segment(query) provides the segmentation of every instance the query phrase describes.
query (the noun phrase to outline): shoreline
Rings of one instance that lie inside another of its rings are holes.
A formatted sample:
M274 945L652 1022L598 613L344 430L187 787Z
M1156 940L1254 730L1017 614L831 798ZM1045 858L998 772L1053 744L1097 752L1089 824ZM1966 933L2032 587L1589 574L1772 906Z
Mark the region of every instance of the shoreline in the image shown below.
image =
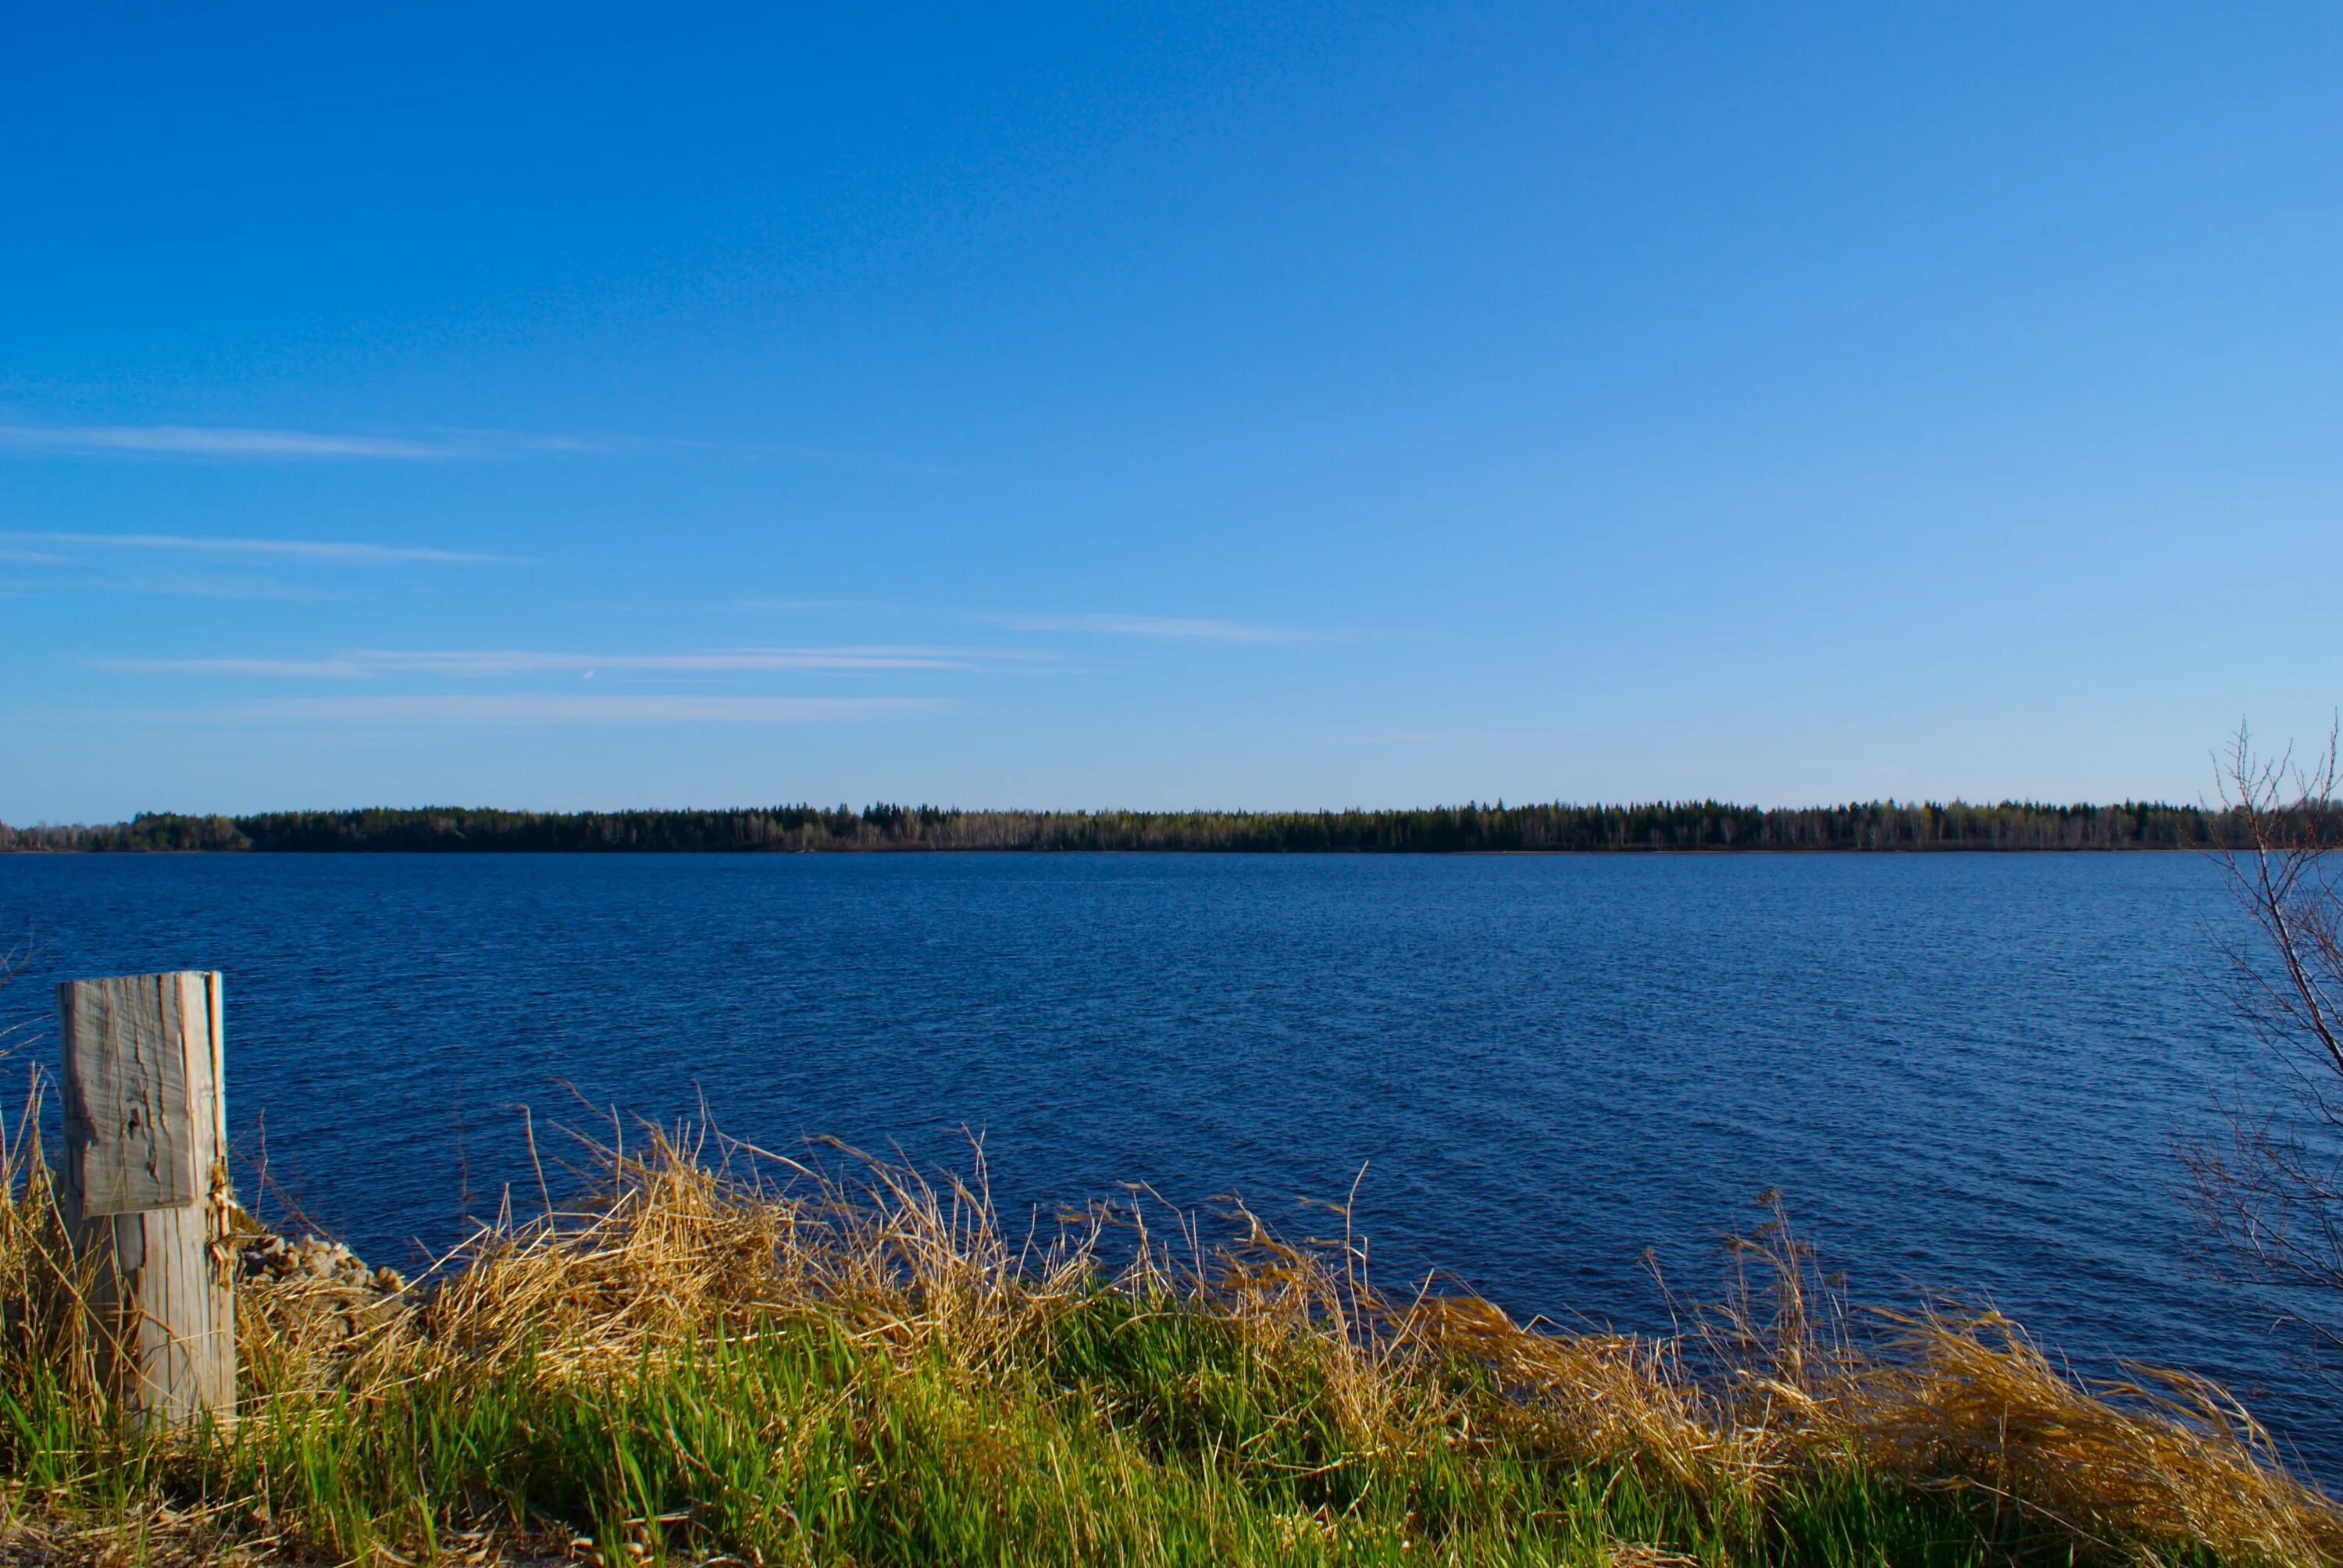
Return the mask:
M1581 804L1560 802L1303 811L975 810L925 805L813 806L550 812L481 808L380 808L200 816L152 812L111 824L0 827L0 849L70 850L555 852L1093 852L1097 851L1412 853L2036 851L2244 847L2251 825L2236 812L2161 803L1901 802L1892 799L1806 807L1756 807L1711 800Z
M240 1384L235 1423L170 1437L116 1422L100 1391L44 1186L18 1169L0 1206L0 1295L26 1332L0 1351L0 1384L20 1414L0 1446L30 1489L0 1527L0 1548L74 1541L158 1561L726 1562L1389 1563L1449 1562L1815 1568L1848 1562L1946 1562L2000 1568L2056 1559L2244 1564L2343 1559L2343 1512L2222 1389L2177 1372L2117 1385L2086 1382L1997 1312L1946 1308L1885 1317L1844 1302L1776 1209L1684 1331L1656 1337L1517 1320L1473 1294L1379 1291L1353 1242L1289 1241L1245 1214L1233 1239L1187 1260L1147 1241L1127 1263L1101 1252L1099 1216L1036 1251L1003 1232L980 1181L868 1160L774 1185L702 1129L679 1128L619 1151L595 1146L593 1189L534 1220L501 1215L409 1282L327 1242L256 1228L238 1236Z
M1910 845L1789 847L1775 846L1623 846L1614 849L1276 849L1186 848L839 846L812 849L752 848L688 849L659 848L546 849L452 845L439 848L237 849L0 846L0 857L55 858L240 858L519 857L597 859L663 855L689 858L850 856L964 857L1099 857L1114 855L1199 858L1322 859L1820 858L2190 855L2220 854L2227 845L2137 845L2055 846Z

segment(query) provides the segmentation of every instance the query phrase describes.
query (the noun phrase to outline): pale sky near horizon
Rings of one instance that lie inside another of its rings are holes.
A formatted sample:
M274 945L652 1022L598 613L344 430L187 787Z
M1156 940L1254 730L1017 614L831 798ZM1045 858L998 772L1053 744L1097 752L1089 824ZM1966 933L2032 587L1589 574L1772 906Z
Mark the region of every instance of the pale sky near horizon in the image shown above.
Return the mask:
M1844 6L995 7L991 9L17 7L0 41L0 820L381 803L558 807L908 800L980 806L1309 807L1540 799L2198 798L2241 718L2273 742L2323 740L2343 694L2336 628L2343 595L2343 11L2313 6Z

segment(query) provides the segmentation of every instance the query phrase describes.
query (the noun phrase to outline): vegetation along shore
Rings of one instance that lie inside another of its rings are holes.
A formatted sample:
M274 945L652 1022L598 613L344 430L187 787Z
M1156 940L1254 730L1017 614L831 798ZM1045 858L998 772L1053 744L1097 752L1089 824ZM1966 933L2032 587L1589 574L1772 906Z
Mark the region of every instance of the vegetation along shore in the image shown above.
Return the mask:
M1470 1295L1377 1288L1337 1214L1329 1241L1283 1240L1239 1210L1210 1247L1190 1227L1150 1233L1137 1211L1091 1211L1036 1244L1001 1224L981 1188L842 1152L820 1171L677 1131L596 1151L589 1195L524 1221L500 1215L413 1282L326 1246L252 1235L238 1251L241 1386L235 1424L161 1432L112 1415L43 1165L17 1138L0 1228L0 1458L8 1478L3 1550L12 1561L689 1562L902 1564L1735 1564L2308 1563L2343 1560L2343 1517L2226 1393L2181 1374L2140 1372L2123 1386L2087 1386L1994 1312L1954 1306L1894 1315L1850 1311L1775 1212L1733 1253L1725 1285L1660 1338L1525 1323Z
M1805 808L1760 808L1706 801L1605 806L1555 803L1343 811L1017 811L890 805L558 813L460 808L382 809L212 816L148 813L107 825L0 827L0 851L668 851L1107 850L1290 852L1835 851L2198 849L2245 846L2251 837L2237 811L2148 802L2095 805L1917 803L1889 800Z

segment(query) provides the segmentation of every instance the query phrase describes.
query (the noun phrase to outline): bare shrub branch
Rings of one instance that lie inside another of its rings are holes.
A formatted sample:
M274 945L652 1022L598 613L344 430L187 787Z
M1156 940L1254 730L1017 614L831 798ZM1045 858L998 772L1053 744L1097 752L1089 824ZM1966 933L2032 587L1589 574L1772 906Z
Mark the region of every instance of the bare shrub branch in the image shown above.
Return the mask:
M2247 1070L2267 1091L2252 1100L2235 1092L2223 1105L2227 1125L2222 1137L2187 1141L2179 1150L2194 1204L2235 1271L2279 1290L2283 1312L2315 1351L2343 1353L2343 808L2338 805L2338 757L2336 733L2308 764L2298 764L2290 749L2272 759L2256 754L2249 731L2241 726L2217 772L2227 845L2215 855L2246 922L2244 933L2221 944L2233 975L2237 1012L2264 1052Z

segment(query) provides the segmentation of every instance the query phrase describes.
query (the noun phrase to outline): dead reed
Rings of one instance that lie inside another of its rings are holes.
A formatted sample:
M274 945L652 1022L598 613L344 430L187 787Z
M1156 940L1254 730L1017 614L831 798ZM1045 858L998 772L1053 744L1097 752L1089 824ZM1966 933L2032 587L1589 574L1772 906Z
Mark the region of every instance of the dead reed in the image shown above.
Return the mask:
M2009 1563L2039 1559L2302 1564L2343 1562L2343 1515L2281 1463L2268 1435L2218 1389L2176 1373L2141 1372L2124 1386L2086 1386L1991 1312L1864 1314L1836 1299L1778 1217L1746 1243L1734 1285L1673 1338L1560 1332L1459 1294L1381 1292L1348 1241L1291 1242L1242 1212L1228 1245L1165 1247L1130 1214L1087 1214L1034 1242L1012 1242L975 1172L942 1182L837 1148L819 1166L674 1130L591 1151L598 1180L566 1209L486 1224L421 1278L391 1292L344 1277L250 1278L241 1290L245 1411L235 1429L161 1439L115 1424L97 1398L72 1272L25 1121L0 1152L10 1181L0 1220L0 1434L21 1529L87 1531L168 1513L252 1550L414 1562L520 1554L872 1563Z

